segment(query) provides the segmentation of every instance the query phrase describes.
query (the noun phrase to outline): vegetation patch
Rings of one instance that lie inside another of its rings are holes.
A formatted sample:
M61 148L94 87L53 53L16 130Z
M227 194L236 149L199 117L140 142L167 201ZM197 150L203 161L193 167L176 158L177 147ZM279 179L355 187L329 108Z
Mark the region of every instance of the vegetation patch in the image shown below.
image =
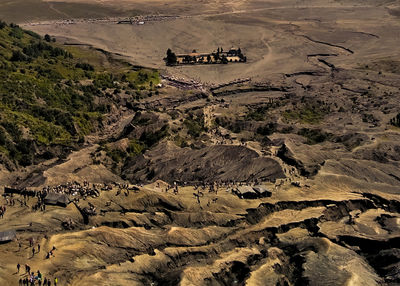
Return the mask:
M279 106L279 102L270 102L270 103L259 106L254 109L249 109L249 110L245 117L246 120L262 121L266 120L269 116L268 111L273 108L275 108Z
M331 133L327 133L319 129L313 129L303 128L298 131L298 135L300 135L306 138L307 138L307 140L306 144L312 145L316 144L321 143L332 138L333 135Z
M84 136L101 129L104 115L110 112L112 105L118 104L108 91L113 88L115 94L124 91L132 93L131 89L154 91L154 85L159 83L159 72L149 69L134 69L127 64L119 63L119 68L114 70L103 69L99 63L103 55L98 52L90 51L91 58L82 58L78 56L88 54L85 50L74 47L65 48L59 45L47 34L43 40L38 34L24 30L17 25L0 22L0 100L0 152L6 156L17 165L28 165L40 157L40 150L47 146L59 145L70 146L77 146L82 143ZM154 142L150 136L145 138L147 143ZM132 152L138 152L138 147L134 147ZM113 158L119 157L114 153Z
M200 122L190 119L185 119L184 124L188 129L188 134L195 138L199 137L202 133L204 130L204 128Z
M324 112L321 108L314 105L306 105L298 109L288 110L287 110L282 113L283 117L290 121L297 121L304 124L317 124L321 122L323 120L324 116Z

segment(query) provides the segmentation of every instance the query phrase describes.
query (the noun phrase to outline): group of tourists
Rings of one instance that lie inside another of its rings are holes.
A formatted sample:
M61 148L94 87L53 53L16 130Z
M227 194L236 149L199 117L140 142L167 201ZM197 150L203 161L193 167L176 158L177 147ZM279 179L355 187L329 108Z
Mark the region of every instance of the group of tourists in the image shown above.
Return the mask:
M30 266L26 264L25 267L25 274L22 274L26 277L24 278L20 278L19 281L19 286L36 286L34 285L43 286L50 286L52 285L57 286L58 284L58 279L56 276L53 280L53 285L52 283L52 279L45 277L43 277L43 274L38 270L35 275L35 272L30 272L31 268ZM20 265L18 262L17 267L17 273L21 272L20 271Z
M173 194L177 195L179 192L178 183L176 182L175 181L173 185L169 184L167 186L165 190L166 194L169 190L171 190L172 188Z
M230 180L230 181L201 182L193 184L194 191L193 195L197 203L199 206L201 202L201 198L203 198L205 193L208 191L209 194L213 194L218 195L218 191L221 189L225 189L230 192L231 190L241 186L255 186L261 183L259 180L256 179L250 182L238 182ZM188 186L187 182L175 182L172 184L168 184L163 191L167 192L172 189L174 194L179 194L179 186ZM210 207L210 205L217 202L218 198L209 198L208 200L207 207ZM157 188L161 188L159 183L157 183Z
M15 199L12 197L8 198L7 196L5 199L6 200L6 204L10 206L14 206L15 204Z
M35 272L31 272L31 268L32 267L27 264L25 264L25 272L20 275L22 276L19 280L19 285L22 286L32 286L36 285L41 286L49 286L54 285L57 286L58 282L58 278L54 278L52 281L52 279L43 277L43 275L40 270L38 270L35 275ZM33 246L33 238L29 238L29 246L32 247L32 257L37 253L39 253L41 248L40 244L37 245L37 248ZM55 245L48 253L47 252L46 259L48 259L53 256L54 256L54 252L56 249ZM17 267L17 274L21 274L20 273L21 266L19 262L16 267ZM19 242L20 246L22 245ZM53 284L52 283L53 280Z
M5 199L6 203L5 205L0 206L0 218L3 218L5 213L7 209L7 206L14 206L16 204L16 200L11 196L10 197L3 195Z
M39 210L44 212L46 208L45 202L45 198L47 195L47 193L42 191L37 191L35 195L37 199L37 203L32 206L32 211L37 211Z
M68 194L66 195L76 196L80 196L85 199L89 196L91 196L95 197L99 196L99 192L97 189L98 185L92 184L92 188L89 183L85 180L82 184L78 182L69 182L65 184L54 186L53 187L49 186L44 187L41 192L45 194L49 193Z

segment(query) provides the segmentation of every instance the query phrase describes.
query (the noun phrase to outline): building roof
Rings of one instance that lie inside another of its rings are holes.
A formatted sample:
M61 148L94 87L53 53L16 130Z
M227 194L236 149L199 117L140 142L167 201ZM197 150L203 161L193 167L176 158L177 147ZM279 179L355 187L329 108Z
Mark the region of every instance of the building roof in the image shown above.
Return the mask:
M12 188L8 187L4 187L4 193L7 194L18 194L22 195L25 194L30 196L34 196L36 193L36 192L32 190L20 189Z
M67 206L70 202L70 200L66 194L50 193L49 192L45 198L45 203L47 204L54 205Z
M190 53L188 54L178 54L175 56L179 57L192 56L190 57L197 56L195 57L205 56L205 57L209 55L211 55L211 53Z
M4 231L0 232L0 242L6 242L14 240L16 237L16 231L14 230L6 230L8 231Z
M253 189L262 197L268 197L272 195L272 194L268 189L263 186L257 185L259 186L254 186Z
M251 186L239 186L237 189L239 193L243 194L242 195L251 193L252 194L256 194L256 193Z

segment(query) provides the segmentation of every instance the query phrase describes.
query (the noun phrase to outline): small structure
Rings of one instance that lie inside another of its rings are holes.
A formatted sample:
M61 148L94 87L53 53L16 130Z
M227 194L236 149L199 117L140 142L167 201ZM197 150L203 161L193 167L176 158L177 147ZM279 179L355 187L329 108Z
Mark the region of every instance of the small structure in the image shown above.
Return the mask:
M45 198L44 202L48 205L55 205L65 207L67 207L70 202L71 202L67 195L65 194L52 193L48 193Z
M273 194L264 187L259 185L254 187L248 186L240 186L235 189L231 191L240 198L243 199L254 199L266 197L269 197Z
M13 194L24 195L31 196L35 196L36 194L36 192L31 190L23 189L18 189L4 186L4 194L10 195Z
M184 64L182 65L195 64L227 64L231 62L246 62L247 60L246 56L242 52L240 48L236 49L232 48L229 51L225 52L222 48L218 47L217 51L214 51L210 53L199 53L195 50L192 51L192 53L182 54L177 54L173 53L170 49L167 52L167 57L163 59L167 65L177 65Z
M240 186L233 190L233 191L239 198L246 199L254 199L258 198L258 195L251 186Z
M259 185L255 186L253 188L259 195L259 197L270 197L272 194L272 192L271 192L263 186Z
M17 189L8 187L4 187L4 193L7 194L21 194L22 190Z
M14 230L6 230L8 231L4 231L0 232L0 243L6 243L14 240L15 238L16 240L16 231Z

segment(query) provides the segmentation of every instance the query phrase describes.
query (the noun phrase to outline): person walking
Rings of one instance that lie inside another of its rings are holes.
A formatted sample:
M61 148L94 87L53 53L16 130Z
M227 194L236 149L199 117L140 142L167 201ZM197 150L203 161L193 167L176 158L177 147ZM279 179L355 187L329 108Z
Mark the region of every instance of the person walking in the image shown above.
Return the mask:
M54 286L57 286L58 282L58 278L56 276L54 279Z
M17 273L19 273L20 269L20 264L18 262L17 267Z

